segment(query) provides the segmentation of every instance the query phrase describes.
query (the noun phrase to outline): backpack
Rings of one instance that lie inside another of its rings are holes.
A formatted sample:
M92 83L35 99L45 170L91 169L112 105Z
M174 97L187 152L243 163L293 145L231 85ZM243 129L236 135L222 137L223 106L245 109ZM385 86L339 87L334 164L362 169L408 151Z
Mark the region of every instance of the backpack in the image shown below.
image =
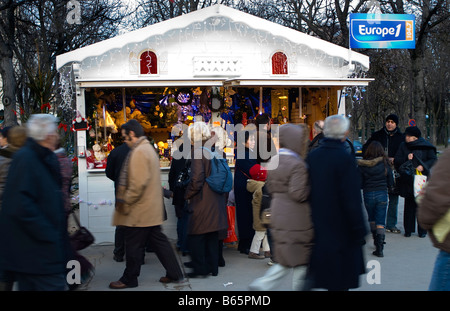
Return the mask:
M231 171L225 158L220 157L218 153L210 150L204 147L201 149L208 150L211 156L211 174L205 179L211 189L216 192L221 194L230 192L232 189L233 181L233 177Z
M262 194L260 212L260 216L261 224L265 226L266 227L268 227L270 223L271 213L270 205L271 203L271 195L268 191L266 186L265 184L262 188Z

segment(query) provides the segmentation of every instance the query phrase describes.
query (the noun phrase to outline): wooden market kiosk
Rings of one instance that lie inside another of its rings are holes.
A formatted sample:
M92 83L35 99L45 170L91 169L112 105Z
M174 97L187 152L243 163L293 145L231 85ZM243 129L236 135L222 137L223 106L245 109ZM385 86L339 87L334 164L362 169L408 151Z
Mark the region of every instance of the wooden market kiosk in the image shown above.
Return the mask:
M104 169L108 153L115 144L121 124L132 118L139 120L160 149L162 182L166 184L169 167L167 150L171 141L171 127L177 123L192 121L193 115L203 115L207 122L223 125L230 122L242 122L252 118L259 112L268 112L276 122L307 123L310 127L314 121L333 114L342 113L341 92L346 86L367 86L371 79L354 77L369 70L369 57L305 34L222 5L216 5L187 14L57 56L57 67L60 74L62 94L65 106L75 107L78 118L74 120L74 127L81 130L76 131L79 178L80 222L92 231L98 243L114 241L114 228L111 223L114 206L114 184L105 176ZM214 98L219 99L219 106L214 106ZM166 208L172 203L166 200Z

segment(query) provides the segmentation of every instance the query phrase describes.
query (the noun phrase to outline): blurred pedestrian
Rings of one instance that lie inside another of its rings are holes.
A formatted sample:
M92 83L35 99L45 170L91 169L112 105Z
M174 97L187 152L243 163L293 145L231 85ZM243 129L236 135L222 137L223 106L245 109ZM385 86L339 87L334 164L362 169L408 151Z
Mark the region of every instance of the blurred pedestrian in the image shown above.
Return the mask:
M165 217L160 172L159 158L154 148L145 136L142 126L136 120L132 119L123 125L121 131L124 141L131 149L127 156L121 169L116 196L116 207L113 219L113 226L124 226L125 236L125 247L126 267L121 278L117 281L110 283L109 287L115 289L137 287L142 261L142 251L149 240L153 250L166 271L166 275L160 278L161 283L177 282L183 280L183 274L171 245L161 228Z
M266 113L262 113L257 115L255 119L256 131L256 135L255 139L256 143L254 152L256 153L257 157L257 163L261 164L269 161L271 157L275 155L277 151L274 143L272 137L271 124L271 120L270 115Z
M440 250L435 261L433 272L429 287L429 291L450 291L450 234L448 233L450 229L450 225L448 221L443 225L447 227L447 234L440 237L435 234L433 227L436 231L436 224L440 222L443 217L449 219L450 207L450 148L447 148L439 158L433 169L433 174L426 185L422 199L419 204L418 213L417 213L419 224L430 233L430 238L434 246Z
M181 251L183 256L188 255L187 238L187 233L189 214L184 197L186 186L177 183L177 180L183 170L187 170L190 164L190 160L183 156L183 152L186 143L184 142L182 138L177 138L174 143L172 159L168 177L169 188L173 193L172 203L175 209L175 213L177 220L177 248ZM190 144L185 147L189 149L190 149Z
M248 257L252 259L262 259L271 257L270 251L270 247L268 242L267 233L267 229L261 222L260 214L261 208L261 203L263 194L262 189L264 187L267 177L267 170L260 165L256 163L250 170L250 175L251 179L248 179L247 184L247 190L253 194L253 198L252 202L253 208L253 228L255 232ZM260 250L262 246L264 254L260 256Z
M202 147L209 148L205 143L211 138L211 132L205 122L194 122L189 128L189 135L192 144L191 167L191 178L185 193L185 199L188 200L188 208L191 213L188 225L188 245L191 261L189 265L193 271L187 274L189 278L201 277L205 277L211 273L214 277L218 275L219 253L219 232L228 230L226 203L226 194L221 194L212 190L206 181L206 179L211 173L212 166L210 156Z
M18 290L50 290L54 291L67 289L66 278L66 264L72 257L62 192L62 180L59 163L54 151L59 138L57 131L57 120L54 116L47 114L36 114L31 116L26 125L29 137L24 147L16 152L10 167L4 192L2 207L0 215L0 265L4 271L9 271L13 273L18 285Z
M9 132L9 143L7 147L0 149L0 211L2 203L1 199L6 182L8 172L12 159L13 155L24 145L27 139L27 135L26 128L21 126L13 126ZM0 266L0 291L11 291L13 287L14 279L12 273L2 272Z
M400 145L404 140L404 134L402 134L398 126L399 122L398 116L394 114L391 114L386 117L384 127L373 133L371 136L363 146L363 156L372 141L378 141L383 146L385 154L388 158L391 169L394 169L394 158ZM398 186L390 188L392 189L388 193L388 204L386 224L386 231L392 233L402 233L397 227L398 207L399 192L398 194Z
M345 140L350 126L349 120L344 115L335 115L326 117L324 127L324 138L320 146L309 154L307 160L311 185L310 201L315 235L308 278L312 283L311 287L331 290L346 290L359 287L359 276L365 272L365 267L362 249L367 230L362 207L361 184L355 157L349 154L346 150Z
M236 207L236 217L238 237L238 250L240 253L248 255L250 250L252 240L254 235L253 220L252 194L246 188L248 179L250 179L250 168L257 164L256 154L254 150L256 144L254 126L253 127L249 125L242 131L238 133L237 143L240 144L242 140L244 145L238 145L235 164L234 181L234 191Z
M404 221L405 237L410 237L411 233L415 232L417 204L415 198L413 190L414 184L414 177L416 169L424 175L429 177L431 169L437 159L436 148L422 137L420 129L414 126L405 128L405 141L400 144L399 148L394 160L395 166L400 175L400 196L404 197L405 201L404 206ZM418 233L419 237L424 238L427 231L417 224Z
M309 152L315 149L319 146L320 140L324 137L323 132L324 121L322 120L318 120L314 122L312 130L313 139L309 144Z
M105 173L108 178L114 182L115 195L117 195L118 184L121 170L124 161L129 153L130 149L127 144L123 142L122 144L112 150L108 156L106 166ZM118 262L123 262L125 253L124 230L123 226L116 226L115 229L113 259Z
M7 147L8 145L8 135L9 129L12 127L5 127L0 130L0 149L3 149Z
M361 177L361 186L363 190L364 203L368 216L369 225L374 241L376 249L372 254L379 257L384 257L383 251L385 242L385 228L387 204L388 188L393 185L393 175L389 163L382 146L378 141L374 141L369 145L362 158L357 161Z
M311 212L308 200L310 191L307 166L304 160L308 151L308 132L306 126L301 126L290 124L285 124L279 127L280 150L278 155L271 158L279 165L274 169L268 171L266 184L272 197L270 206L271 212L270 228L273 239L274 255L276 263L270 267L264 276L253 281L248 288L252 290L274 290L279 287L281 281L293 271L292 289L297 291L303 289L307 267L310 261L310 257L314 236L314 231L311 219Z
M72 217L78 217L75 212L72 208L70 199L72 180L73 169L72 164L69 158L67 157L65 149L62 147L62 143L63 142L59 141L56 148L55 153L58 159L61 171L62 183L62 191L64 206L65 211L68 218L72 215ZM89 260L74 249L72 249L73 257L71 258L77 260L80 264L80 268L81 272L80 279L81 284L69 284L69 289L72 290L79 289L81 285L86 286L95 274L95 269L93 265L89 261Z

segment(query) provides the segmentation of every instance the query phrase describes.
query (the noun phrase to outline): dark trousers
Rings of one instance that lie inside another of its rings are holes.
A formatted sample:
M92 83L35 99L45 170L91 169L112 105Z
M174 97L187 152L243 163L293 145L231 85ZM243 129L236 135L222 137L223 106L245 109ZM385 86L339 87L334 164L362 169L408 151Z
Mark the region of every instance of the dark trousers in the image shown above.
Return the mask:
M120 281L129 286L137 286L141 267L143 250L148 241L156 255L158 259L166 270L166 274L165 276L173 280L179 280L183 279L183 274L173 249L165 234L161 231L161 226L153 226L151 227L124 227L125 243L126 268Z
M125 254L125 245L124 228L126 227L121 226L117 226L115 230L115 243L114 252L113 250L114 255L118 257L119 258L123 258Z
M410 233L415 232L416 219L417 205L417 204L414 197L405 197L404 212L404 225L405 233ZM418 230L418 234L426 234L426 230L424 229L417 223Z
M208 233L195 235L188 235L188 241L189 249L192 261L193 273L199 275L206 275L210 273L217 275L218 273L219 249L218 251L219 243L219 238L218 231Z

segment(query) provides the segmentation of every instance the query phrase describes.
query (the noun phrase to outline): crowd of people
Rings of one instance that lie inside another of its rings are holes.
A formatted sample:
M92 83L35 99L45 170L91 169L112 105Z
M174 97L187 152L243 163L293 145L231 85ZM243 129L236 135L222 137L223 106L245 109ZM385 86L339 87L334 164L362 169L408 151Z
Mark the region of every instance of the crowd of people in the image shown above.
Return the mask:
M217 275L225 263L222 251L228 228L227 203L231 200L235 203L238 241L237 250L252 260L271 258L267 272L249 284L249 290L274 290L285 277L292 277L292 290L320 288L331 290L347 290L359 287L359 276L365 273L363 249L368 234L372 233L374 247L373 256L384 257L386 232L397 233L398 197L404 197L404 236L409 237L415 232L417 223L418 236L424 238L428 231L434 244L440 250L429 289L438 290L449 289L450 279L443 274L450 261L450 235L438 239L432 229L449 209L450 196L444 185L448 185L449 177L448 150L438 162L436 148L423 138L418 127L408 127L401 133L396 115L389 114L382 129L373 133L364 146L362 159L356 159L349 137L350 120L342 115L335 115L316 121L312 129L313 138L310 142L308 126L283 123L273 134L269 115L262 114L242 132L236 148L242 151L235 161L234 182L232 193L217 192L205 181L211 175L212 159L199 146L224 156L223 138L204 122L194 122L188 129L189 140L175 145L174 153L190 150L188 157L174 157L169 174L169 190L161 186L159 158L137 120L130 120L120 128L124 143L111 152L106 170L106 176L115 182L115 208L112 223L116 228L113 260L127 262L122 276L108 285L111 289L136 288L145 250L154 252L166 272L159 281L163 283L177 283L189 278L203 278ZM55 117L47 114L32 115L25 127L17 126L2 131L0 142L0 254L0 290L12 290L15 281L19 290L67 290L66 265L70 259L81 260L84 278L92 274L93 266L73 249L67 229L67 219L71 212L69 199L70 177L67 160L60 148ZM172 198L177 218L177 249L191 260L182 263L192 271L184 275L175 252L161 227L167 217L163 196ZM429 181L418 202L413 190L414 176L417 171L428 177ZM271 220L269 225L261 223L261 204L268 196L270 208L265 212Z

